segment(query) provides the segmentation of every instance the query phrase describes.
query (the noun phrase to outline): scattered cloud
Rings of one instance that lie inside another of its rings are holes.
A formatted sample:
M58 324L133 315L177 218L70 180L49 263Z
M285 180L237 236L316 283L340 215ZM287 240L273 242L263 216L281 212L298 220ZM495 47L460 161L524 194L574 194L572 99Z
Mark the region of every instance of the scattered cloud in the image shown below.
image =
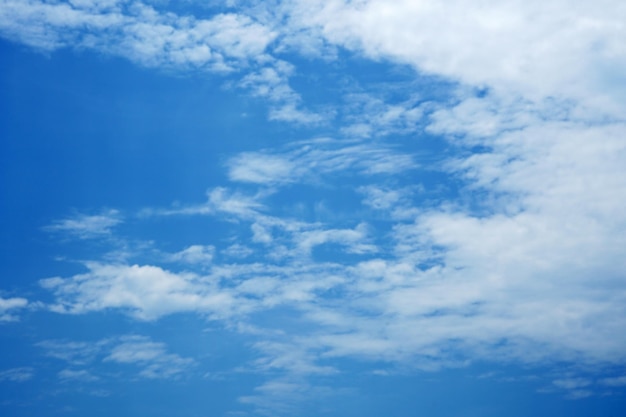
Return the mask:
M200 19L190 16L180 16L173 13L161 13L151 6L141 2L85 2L79 1L61 2L3 0L0 17L0 32L4 36L41 49L52 50L63 47L86 48L126 57L143 65L191 68L206 68L212 71L223 72L237 69L251 61L266 61L265 51L276 35L269 29L247 16L235 14L219 14L209 19Z
M330 362L338 358L355 358L421 369L463 366L474 360L531 363L625 364L626 360L626 290L623 283L626 266L626 124L624 120L626 51L624 47L626 7L616 1L586 2L487 0L478 5L456 0L444 5L434 1L335 0L324 2L300 0L267 6L251 1L243 14L225 13L204 19L165 13L140 2L88 1L57 2L0 0L0 34L48 52L63 47L85 48L124 57L145 66L239 75L231 84L268 103L270 119L320 127L331 116L310 112L300 94L288 83L299 71L288 59L301 47L303 56L333 60L340 49L381 62L407 64L418 74L432 74L455 86L454 94L435 102L412 94L384 99L373 93L348 91L344 93L342 125L334 132L344 140L317 138L236 154L225 163L230 184L209 189L206 203L144 212L173 223L186 214L212 216L230 228L229 238L206 245L185 246L160 261L183 267L173 272L155 260L154 265L100 259L86 263L83 273L40 280L41 286L55 296L51 311L70 315L117 309L140 321L153 321L174 313L192 313L225 322L256 340L251 346L259 356L247 368L276 376L240 400L267 414L278 404L285 404L284 413L311 388L304 379L341 371ZM39 344L49 355L72 365L58 374L61 379L97 378L82 366L98 361L138 367L140 377L175 378L193 365L195 361L168 352L165 345L139 335L88 343L48 341ZM386 141L391 134L438 136L452 152L432 170L454 190L444 195L428 187L415 152L401 151ZM110 210L97 215L79 215L53 223L44 229L84 239L111 235L122 221L118 211ZM323 204L305 191L336 189L344 178L358 179L343 196L351 219L329 217L325 222L308 215ZM567 375L553 380L549 389L564 391L572 399L589 397L597 387L626 386L623 376L599 379ZM17 319L13 312L28 305L26 298L0 299L0 322ZM286 311L289 323L261 319L262 313ZM289 196L289 208L275 200L299 185L309 188ZM18 380L30 370L0 372L0 379ZM332 262L320 254L324 248L333 252Z
M89 382L99 381L110 376L110 372L101 372L101 366L108 362L136 368L136 375L141 378L158 379L178 378L190 369L196 361L173 353L169 353L164 343L156 342L145 336L129 335L89 342L50 340L39 342L38 346L46 351L46 355L66 362L73 367L59 371L58 378L65 383L74 381Z

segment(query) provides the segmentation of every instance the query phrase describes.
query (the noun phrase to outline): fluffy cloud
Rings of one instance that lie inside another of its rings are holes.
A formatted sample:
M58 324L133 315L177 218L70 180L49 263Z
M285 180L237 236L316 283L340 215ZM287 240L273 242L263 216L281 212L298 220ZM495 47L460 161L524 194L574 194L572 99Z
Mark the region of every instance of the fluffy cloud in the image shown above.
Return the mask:
M232 307L233 300L226 292L218 293L211 293L212 282L204 282L197 276L191 273L175 274L154 266L93 264L88 265L89 273L74 276L70 279L52 278L42 280L41 285L55 292L58 297L58 304L51 307L54 311L66 312L75 314L112 308L121 308L129 310L132 315L141 320L152 320L169 313L183 311L203 311L226 312Z
M409 0L398 1L376 0L347 1L337 0L320 3L307 0L300 0L284 6L293 28L309 28L308 33L376 59L388 58L412 65L420 71L446 77L474 86L488 86L507 93L521 94L533 100L551 96L574 98L617 114L625 102L624 90L613 86L623 84L623 71L626 64L626 50L622 42L625 30L626 9L619 1L607 0L592 4L584 1L568 2L561 0L539 1L485 1L474 3L455 1L443 3L431 0L417 2Z

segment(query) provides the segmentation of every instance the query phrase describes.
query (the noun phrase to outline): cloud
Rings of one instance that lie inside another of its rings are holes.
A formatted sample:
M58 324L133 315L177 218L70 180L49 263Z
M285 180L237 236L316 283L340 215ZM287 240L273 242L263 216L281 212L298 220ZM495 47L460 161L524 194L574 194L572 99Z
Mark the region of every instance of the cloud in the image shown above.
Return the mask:
M33 378L34 374L34 369L30 367L17 367L19 368L14 368L2 371L0 371L0 382L6 381L15 382L25 382Z
M100 380L99 378L93 375L85 370L77 370L65 369L61 371L57 374L59 379L65 382L75 381L86 382L91 382Z
M339 130L348 137L382 137L393 133L406 134L414 133L424 118L426 111L431 105L427 103L421 103L419 97L413 97L406 101L391 104L378 97L364 93L350 93L344 99L347 104L345 108L347 125ZM389 89L393 88L393 83L389 83Z
M75 314L114 308L120 308L126 310L134 317L141 320L153 320L172 312L191 311L205 311L220 315L227 314L229 309L234 306L232 297L226 291L218 292L212 291L216 284L210 278L204 279L192 273L173 273L156 266L148 266L87 263L88 272L65 279L57 277L41 280L41 286L54 292L57 297L57 303L50 308L54 311Z
M111 55L124 57L140 65L186 72L205 71L223 75L243 72L241 79L234 84L248 91L254 96L265 98L270 102L269 119L299 124L318 124L324 121L325 117L302 108L301 98L289 85L289 78L293 71L293 65L272 56L269 49L279 33L252 16L239 13L219 13L205 19L161 11L144 2L112 1L76 1L62 2L2 0L0 4L0 36L46 51L51 51L66 47L92 50Z
M285 61L275 60L272 66L267 66L257 71L247 74L239 83L240 87L249 91L254 96L267 99L271 104L269 116L269 120L275 120L289 122L306 125L309 124L321 124L324 120L324 116L301 109L301 97L289 86L288 79L294 72L294 67Z
M116 309L138 320L153 320L182 311L224 321L259 339L250 345L260 356L248 366L259 372L281 374L241 400L267 410L273 399L297 397L307 385L293 376L328 375L340 368L328 364L337 358L356 358L413 369L435 369L483 360L537 364L572 362L593 367L626 363L626 290L623 282L626 263L626 125L623 120L626 8L616 1L586 2L490 0L481 3L377 0L316 2L300 0L281 4L276 11L251 7L248 15L224 14L204 20L164 13L144 5L109 2L52 3L4 1L0 21L3 35L46 50L72 44L122 55L142 65L244 72L237 86L270 103L270 119L313 124L323 122L323 116L307 112L300 96L287 82L297 70L291 63L270 56L271 45L293 51L293 45L323 45L327 60L339 46L386 64L409 64L418 73L434 74L456 88L452 95L425 103L417 93L383 99L371 92L347 92L337 136L351 139L315 139L233 155L225 165L231 184L209 189L206 203L150 212L172 222L185 215L208 215L226 223L232 232L229 242L187 246L163 260L179 262L184 271L167 270L163 265L131 265L103 260L87 263L85 273L42 280L40 284L56 296L52 311L75 314ZM111 363L138 365L144 377L176 376L192 362L166 352L164 345L138 336L97 346L69 345L64 351L49 346L49 355L79 364L98 356ZM429 168L438 175L435 186L425 186L416 154L397 152L386 135L435 135L446 142L446 154ZM119 222L116 211L96 216L80 216L55 223L47 229L88 237L108 235ZM349 218L328 216L325 223L309 214L321 205L313 190L348 189L340 198L350 203ZM551 389L567 390L571 398L587 397L595 387L590 377L567 376L553 380ZM289 208L275 201L300 184L306 192L289 194ZM264 321L257 312L289 317L289 323ZM622 376L599 380L608 387L623 386ZM355 186L338 187L343 179L354 180ZM333 257L318 256L322 249L332 250Z
M589 107L600 106L606 111L615 112L624 104L624 90L611 87L623 83L623 78L619 81L626 63L626 50L623 46L625 9L619 1L609 0L593 5L577 0L575 7L563 0L539 1L487 1L478 5L456 0L445 4L430 0L417 3L409 0L390 2L383 0L348 1L338 0L320 3L308 0L300 0L283 5L282 13L287 16L289 31L304 27L309 35L335 45L339 45L374 59L390 59L396 62L410 64L419 71L446 77L468 85L492 87L499 91L521 94L533 100L553 96L571 98L589 103Z
M196 245L192 245L179 252L170 255L169 259L174 262L180 262L188 264L210 264L214 258L215 247L211 246Z
M184 358L175 354L168 353L164 344L151 341L150 339L140 336L129 336L121 338L120 343L112 349L109 355L102 360L106 362L110 361L125 364L136 364L142 368L139 375L146 378L155 379L168 378L175 377L186 371L194 362L191 358Z
M65 361L74 366L83 366L92 362L98 356L105 345L109 343L108 339L92 343L70 341L46 340L41 342L37 343L38 347L42 348L47 356Z
M16 315L12 314L17 310L24 308L28 306L28 300L19 297L9 298L5 299L5 298L0 297L0 322L18 321L18 317Z
M357 357L406 364L425 369L463 365L469 360L498 360L531 363L559 360L587 363L623 363L626 338L620 337L626 315L623 280L626 219L622 196L626 194L624 127L621 123L591 124L564 119L560 115L513 102L510 108L502 108L496 121L491 117L489 129L478 129L470 123L463 132L465 112L433 112L431 129L446 137L461 151L443 166L442 172L460 182L465 198L454 196L420 207L416 201L437 190L403 185L388 180L405 174L414 164L393 163L396 154L359 142L344 147L328 141L298 144L292 148L241 154L228 164L232 181L249 180L260 185L256 194L246 194L222 187L209 191L207 204L170 210L168 220L176 222L176 215L205 214L227 222L234 230L236 248L249 248L248 257L235 264L212 261L209 271L174 273L156 265L87 264L89 272L66 278L54 278L41 282L57 296L57 311L76 313L118 308L138 319L151 320L177 312L189 312L256 325L252 312L269 311L282 307L295 308L294 316L309 326L306 353L310 358ZM367 183L353 197L364 215L383 213L384 223L355 222L348 227L331 218L330 224L307 221L295 212L282 212L272 205L269 197L292 185L291 180L319 186L325 174L358 176ZM314 249L339 246L333 262L320 260ZM472 108L492 108L493 96L483 96L477 106L474 98ZM380 177L374 167L389 157ZM259 171L265 160L273 161L265 171ZM462 150L477 147L482 150L468 154ZM216 253L229 252L216 243ZM401 155L400 161L412 161L412 157Z
M166 379L179 377L193 366L196 361L173 353L169 353L165 344L159 342L155 342L148 337L136 335L128 335L88 342L49 340L38 343L39 347L43 348L48 356L65 361L75 367L79 366L84 369L64 369L58 372L58 378L64 382L95 382L110 377L110 372L100 372L100 367L106 363L114 363L138 368L137 375L142 378L157 379Z
M356 176L389 175L417 168L417 163L411 155L396 152L390 147L380 144L371 144L358 141L342 141L327 139L310 140L290 144L286 149L261 152L252 152L242 153L228 160L229 178L233 181L273 185L319 181L320 177L340 173Z
M123 222L122 221L119 211L115 210L109 210L97 215L90 215L80 214L73 217L57 221L48 226L44 227L44 230L51 232L64 233L80 239L87 239L101 237L110 235L113 228Z
M161 13L152 7L140 2L113 1L109 2L90 2L86 1L58 2L3 0L0 17L0 32L4 36L38 48L51 50L66 46L92 49L126 57L143 65L206 68L213 71L228 71L246 64L250 60L262 60L267 46L275 38L275 33L246 16L234 14L219 14L209 19L197 19L191 16L179 16L172 13Z

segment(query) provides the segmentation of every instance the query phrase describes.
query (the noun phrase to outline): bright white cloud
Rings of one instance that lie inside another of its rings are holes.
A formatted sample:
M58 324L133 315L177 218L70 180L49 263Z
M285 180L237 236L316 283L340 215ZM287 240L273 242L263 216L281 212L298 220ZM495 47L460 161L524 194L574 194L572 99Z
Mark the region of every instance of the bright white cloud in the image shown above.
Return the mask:
M220 315L227 314L230 309L234 307L234 300L226 291L214 292L215 283L191 273L176 274L154 266L123 265L91 263L87 265L89 272L77 275L69 279L57 278L49 278L41 281L42 286L54 292L58 298L58 303L50 307L54 311L76 314L113 308L119 308L127 310L135 317L142 320L154 320L163 315L183 311L205 311Z
M387 58L412 65L420 71L447 77L473 86L489 86L500 91L523 95L533 100L553 96L575 99L617 114L625 102L625 91L614 86L624 84L623 76L626 65L626 49L622 42L626 28L626 9L621 2L614 0L595 2L554 0L546 1L484 1L479 4L456 1L443 3L431 0L417 2L409 0L396 1L378 0L347 1L335 0L322 3L306 0L301 0L284 5L293 29L306 27L310 35L364 54L375 59Z

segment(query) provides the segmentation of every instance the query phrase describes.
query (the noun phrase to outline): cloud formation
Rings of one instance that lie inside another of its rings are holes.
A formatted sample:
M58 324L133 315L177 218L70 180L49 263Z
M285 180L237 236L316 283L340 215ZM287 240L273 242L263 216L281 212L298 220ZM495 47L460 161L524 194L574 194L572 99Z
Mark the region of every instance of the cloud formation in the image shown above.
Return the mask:
M626 364L626 145L625 34L626 8L618 2L506 1L461 2L358 0L317 2L301 0L266 6L254 1L241 13L223 13L204 19L165 13L139 2L93 1L54 2L5 0L0 8L0 29L4 36L46 50L69 46L120 55L145 66L240 74L234 85L267 102L270 118L299 125L320 126L325 116L306 111L307 104L287 80L299 69L289 61L301 46L303 56L334 61L339 50L393 65L410 65L416 77L427 73L447 82L445 98L426 100L417 93L383 99L355 88L344 91L340 124L330 135L231 154L225 165L228 182L208 189L206 203L147 209L136 218L138 222L154 218L173 224L191 216L208 216L228 230L227 237L204 243L188 242L169 252L154 244L162 259L153 260L139 252L115 263L104 257L84 263L84 271L39 281L54 297L49 310L67 315L117 310L139 321L155 321L174 313L190 313L219 322L250 339L255 358L243 368L277 375L240 400L265 410L271 408L271 398L299 397L307 385L305 378L338 373L337 359L353 358L411 369L440 369L482 360L531 364L564 362L599 368ZM49 356L67 361L73 367L58 374L61 379L88 379L93 374L78 367L94 361L137 365L143 378L175 377L193 364L193 360L168 353L164 345L138 335L94 344L43 342ZM51 224L47 229L89 239L118 234L119 212L112 210L95 216L81 215ZM550 389L568 392L571 398L585 398L595 389L626 385L621 374L600 379L566 374L553 379ZM396 140L395 133L412 139L435 135L447 147L425 169L415 148ZM27 305L25 298L0 299L0 321L14 320L14 311ZM335 209L326 208L322 199L333 191L337 195ZM272 313L290 318L289 324L259 318Z

